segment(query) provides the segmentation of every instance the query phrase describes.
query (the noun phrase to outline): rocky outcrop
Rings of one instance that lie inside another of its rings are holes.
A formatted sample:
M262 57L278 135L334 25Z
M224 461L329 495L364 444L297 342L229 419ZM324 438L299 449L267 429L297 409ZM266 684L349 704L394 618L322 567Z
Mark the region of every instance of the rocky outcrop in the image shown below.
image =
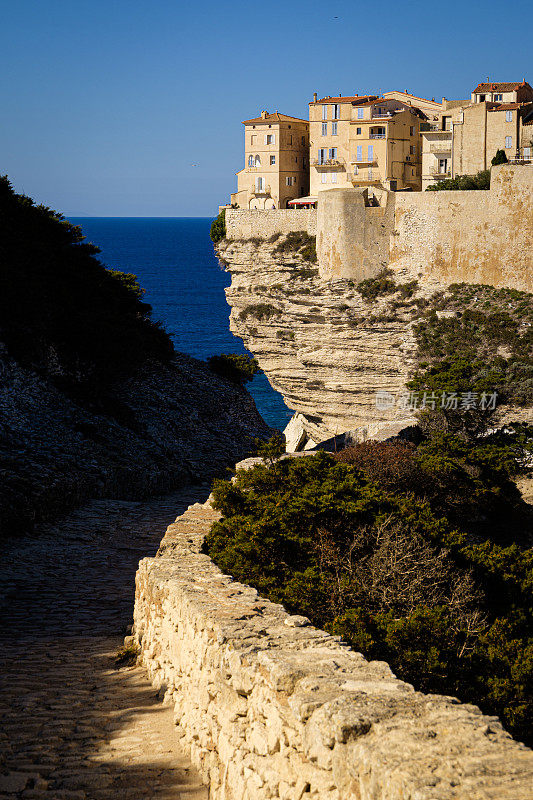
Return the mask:
M412 326L419 316L417 299L432 294L441 285L427 282L409 299L393 298L365 301L352 281L344 279L321 280L315 265L309 263L300 253L280 248L283 239L260 241L235 240L222 242L217 246L218 256L231 274L231 285L226 291L231 310L230 329L242 338L247 348L255 355L273 387L282 393L288 406L299 414L291 432L301 447L309 446L347 430L362 428L361 437L377 432L384 424L405 420L406 425L411 423L410 415L400 407L377 407L376 392L385 392L397 396L402 393L413 362L415 347ZM398 271L397 282L405 280L403 273Z
M205 363L179 353L166 365L160 363L146 364L133 376L109 388L106 409L94 410L86 400L77 403L73 396L62 391L46 376L22 367L0 349L0 534L27 529L37 520L48 520L75 507L89 498L141 499L155 493L163 493L191 482L205 481L216 475L224 475L228 467L252 451L255 438L270 436L270 430L260 416L250 395L243 389L211 372Z
M510 738L496 718L483 715L477 707L459 703L455 698L422 694L396 678L384 662L370 662L334 637L311 626L306 618L287 614L283 607L260 598L255 590L223 574L201 550L203 538L218 515L207 505L194 505L168 529L156 558L143 559L137 572L134 635L153 683L174 706L182 744L210 786L210 800L316 800L509 800L530 800L533 777L533 752Z

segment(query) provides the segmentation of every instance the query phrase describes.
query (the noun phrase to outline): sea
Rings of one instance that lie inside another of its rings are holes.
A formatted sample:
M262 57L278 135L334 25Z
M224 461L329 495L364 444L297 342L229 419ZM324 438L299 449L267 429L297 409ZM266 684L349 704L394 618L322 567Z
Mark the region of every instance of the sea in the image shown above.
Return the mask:
M99 258L107 267L135 274L145 291L144 299L153 307L152 318L161 322L172 338L177 350L203 360L213 355L225 353L249 354L240 338L234 336L229 329L230 309L226 301L224 290L230 283L230 275L222 270L215 256L209 234L212 218L162 218L68 217L71 222L81 227L87 241L97 245L101 251ZM259 374L247 386L255 401L259 411L268 424L281 431L287 425L292 413L286 406L281 395L273 390L264 374Z

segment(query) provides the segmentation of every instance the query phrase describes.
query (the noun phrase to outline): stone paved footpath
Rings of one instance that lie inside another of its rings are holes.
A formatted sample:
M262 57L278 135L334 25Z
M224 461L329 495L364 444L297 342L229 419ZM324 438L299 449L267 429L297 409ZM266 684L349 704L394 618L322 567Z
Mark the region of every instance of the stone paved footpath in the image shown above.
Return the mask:
M195 769L180 750L171 707L163 705L141 667L115 668L114 657L132 620L135 574L140 557L154 555L167 526L193 502L207 499L206 487L192 487L177 493L143 503L94 501L56 525L40 525L34 536L8 541L0 560L0 800L43 798L47 800L148 800L206 800L208 793Z

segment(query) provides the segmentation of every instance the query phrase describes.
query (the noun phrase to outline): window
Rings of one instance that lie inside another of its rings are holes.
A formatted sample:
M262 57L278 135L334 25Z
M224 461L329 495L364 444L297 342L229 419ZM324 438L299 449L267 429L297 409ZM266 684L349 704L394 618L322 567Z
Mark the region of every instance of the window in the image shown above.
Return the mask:
M354 175L358 175L359 173L359 168L356 164L354 167Z
M337 173L335 172L334 171L331 175L331 182L333 183L337 183Z
M356 152L356 161L362 161L362 145L357 145Z
M336 147L334 148L330 148L329 151L329 159L335 160L337 157L337 149Z
M439 159L438 166L439 175L440 174L445 174L447 171L447 159L445 158L443 159Z
M275 144L275 135L273 134L267 134L265 138L265 144L270 145Z
M254 157L253 155L249 155L248 160L248 165L249 167L253 167L254 165Z
M337 124L339 124L335 121L333 122L332 123L332 135L337 135Z
M257 140L257 136L256 134L252 134L251 137L251 144L254 145L255 145Z
M305 136L302 136L301 139L301 143L304 147L305 145Z
M261 165L261 161L259 155L256 155L254 161L254 166L256 167L260 167Z
M416 154L416 146L412 145L410 147L410 154L412 154L412 155Z
M482 94L478 95L478 102L485 102L486 97L485 94Z
M326 160L327 156L327 150L323 148L320 148L318 152L318 162L319 164L323 164Z
M359 119L363 119L364 117L364 109L362 108L358 108L357 111L357 118Z
M327 105L323 104L325 105L322 105L322 118L323 120L327 120Z
M292 145L293 143L293 137L291 134L289 137L289 144Z
M321 177L321 181L323 184L327 183L327 173L322 173Z
M256 190L258 191L262 191L264 187L264 180L262 177L258 177L257 179L256 177Z
M298 157L296 155L295 159L295 163L299 162L298 161Z
M362 131L362 128L361 127L357 127L356 132L357 135L361 135Z
M513 116L512 111L506 111L505 118L507 123L508 122L512 122L513 118Z
M340 115L340 104L334 104L333 107L333 119L335 120L339 119Z
M506 136L505 139L505 148L508 149L512 148L512 137L510 136Z
M286 177L286 184L287 186L291 186L295 185L296 181L296 178L291 176L292 177Z
M524 147L523 153L524 159L530 159L531 157L531 147Z
M271 155L270 158L270 164L271 166L276 164L276 157L275 155Z
M501 94L494 94L494 102L501 102L503 98L503 95Z
M369 162L372 162L374 158L373 153L373 145L369 145L368 148L368 158Z
M415 132L415 130L414 126L410 126L410 135L413 136Z
M327 134L327 122L323 122L322 125L322 136L326 136Z
M413 168L412 170L412 176L414 176L414 173L415 175Z

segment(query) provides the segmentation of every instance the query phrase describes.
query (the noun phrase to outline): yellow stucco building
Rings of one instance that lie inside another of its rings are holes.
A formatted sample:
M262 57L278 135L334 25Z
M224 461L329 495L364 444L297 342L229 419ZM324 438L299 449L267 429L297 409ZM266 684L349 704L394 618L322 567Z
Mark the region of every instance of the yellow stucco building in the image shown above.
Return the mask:
M533 88L525 81L518 83L505 82L481 83L472 91L469 101L443 101L443 109L437 120L433 120L421 133L422 147L422 189L426 188L438 180L459 175L472 175L490 168L492 159L498 150L503 150L510 162L531 162L533 151Z
M245 209L274 209L287 208L289 201L309 194L309 125L308 121L276 112L270 113L263 111L259 117L244 121L245 131L245 166L237 174L238 185L237 192L231 195L231 203Z
M309 105L310 127L310 194L315 197L320 190L358 186L376 185L391 189L421 189L420 123L428 117L414 103L415 97L411 95L409 103L394 97L392 92L385 96L329 96L319 99L315 98ZM423 101L430 105L433 113L442 106L432 101Z

